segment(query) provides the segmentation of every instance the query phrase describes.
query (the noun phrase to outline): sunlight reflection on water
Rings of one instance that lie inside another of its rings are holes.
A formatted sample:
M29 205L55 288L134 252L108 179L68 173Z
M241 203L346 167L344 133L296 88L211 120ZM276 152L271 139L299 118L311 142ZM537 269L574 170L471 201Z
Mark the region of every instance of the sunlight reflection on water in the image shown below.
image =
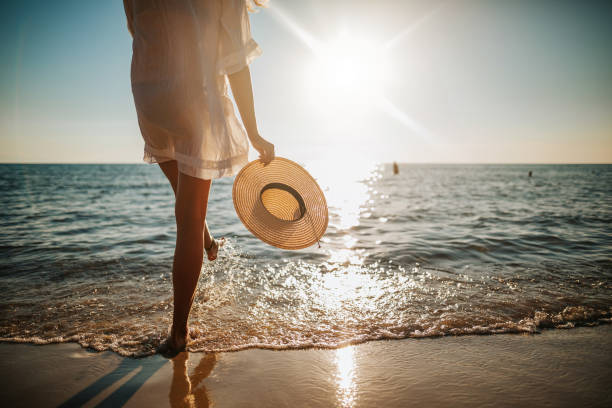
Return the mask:
M330 265L330 269L335 269L339 265L345 265L349 264L354 265L359 265L363 264L364 259L367 255L364 250L340 249L338 250L330 250L329 253L330 253L328 261Z
M345 231L353 227L358 226L361 213L365 212L364 205L370 198L370 190L364 181L371 178L382 177L377 171L380 166L375 164L366 164L346 161L341 164L342 171L337 170L338 163L332 161L333 168L329 168L330 163L315 163L311 166L313 174L317 175L317 180L324 192L330 212L330 227L338 231Z
M323 240L327 244L328 259L326 263L328 270L335 270L338 266L362 265L368 254L365 249L359 247L360 243L357 235L350 232L360 225L360 219L369 217L373 208L367 204L371 202L371 195L376 193L369 184L382 177L380 165L373 163L367 164L348 161L343 161L340 167L343 171L338 171L337 167L329 168L330 162L316 162L311 164L311 169L322 189L324 190L329 209L329 227L326 236ZM333 165L339 165L334 160Z
M335 313L339 312L345 314L344 321L354 320L357 316L352 314L358 310L376 310L376 301L384 294L385 288L381 285L381 281L371 274L361 268L355 266L351 266L340 271L334 271L323 275L319 278L321 286L317 291L320 304L324 305L329 313Z

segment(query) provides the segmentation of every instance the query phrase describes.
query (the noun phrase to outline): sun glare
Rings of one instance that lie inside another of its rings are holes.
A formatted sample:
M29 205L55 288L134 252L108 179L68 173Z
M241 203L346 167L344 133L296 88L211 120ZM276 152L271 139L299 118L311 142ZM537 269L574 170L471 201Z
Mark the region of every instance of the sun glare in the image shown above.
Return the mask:
M367 120L357 120L367 118L369 113L375 111L382 112L400 123L409 130L410 134L421 138L426 141L431 141L433 134L408 112L395 105L393 101L385 96L385 88L397 84L400 79L395 74L389 58L393 49L403 42L441 10L447 2L444 1L433 10L413 22L388 40L377 39L375 33L345 28L336 37L326 41L318 38L303 28L286 13L276 5L270 9L275 17L306 47L313 53L312 63L305 65L305 95L317 116L325 121L325 126L329 129L341 129L345 134L358 135L366 132L362 126Z
M385 56L385 48L374 43L366 38L356 36L345 30L332 41L318 44L312 63L306 68L308 77L307 86L312 96L316 99L315 103L319 106L338 105L349 106L369 104L374 99L382 95L386 81L390 79L389 65Z

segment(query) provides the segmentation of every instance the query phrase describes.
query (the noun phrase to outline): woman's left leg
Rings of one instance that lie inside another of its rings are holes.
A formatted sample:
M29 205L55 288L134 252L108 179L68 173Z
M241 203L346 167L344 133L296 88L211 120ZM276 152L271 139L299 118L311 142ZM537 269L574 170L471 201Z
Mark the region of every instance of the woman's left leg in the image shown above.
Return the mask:
M176 160L159 163L160 168L170 183L176 198L178 182L178 166ZM213 238L209 230L205 220L204 227L204 244L205 248L210 248Z

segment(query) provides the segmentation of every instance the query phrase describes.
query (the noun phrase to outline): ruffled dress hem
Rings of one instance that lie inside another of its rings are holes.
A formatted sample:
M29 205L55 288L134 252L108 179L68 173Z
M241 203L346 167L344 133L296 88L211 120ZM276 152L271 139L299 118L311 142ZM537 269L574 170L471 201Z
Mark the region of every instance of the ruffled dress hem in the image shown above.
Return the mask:
M178 172L194 177L207 180L232 176L238 173L248 162L248 153L238 155L219 161L206 161L182 154L172 150L161 150L155 149L145 144L143 161L150 164L159 163L163 163L168 161L177 160Z

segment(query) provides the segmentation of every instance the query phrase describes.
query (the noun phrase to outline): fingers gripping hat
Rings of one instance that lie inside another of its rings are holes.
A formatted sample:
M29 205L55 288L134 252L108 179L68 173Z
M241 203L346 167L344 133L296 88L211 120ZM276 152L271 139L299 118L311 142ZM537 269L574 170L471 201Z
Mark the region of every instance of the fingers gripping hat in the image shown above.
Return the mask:
M261 160L252 161L241 170L234 180L232 195L235 209L240 219L249 231L264 242L282 249L301 249L313 245L323 236L328 224L328 211L324 194L316 182L308 172L296 163L285 158L277 157L265 166Z

